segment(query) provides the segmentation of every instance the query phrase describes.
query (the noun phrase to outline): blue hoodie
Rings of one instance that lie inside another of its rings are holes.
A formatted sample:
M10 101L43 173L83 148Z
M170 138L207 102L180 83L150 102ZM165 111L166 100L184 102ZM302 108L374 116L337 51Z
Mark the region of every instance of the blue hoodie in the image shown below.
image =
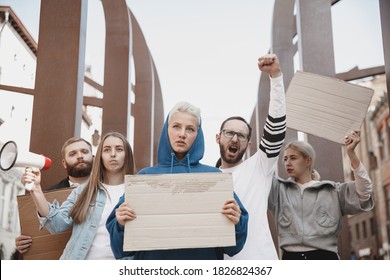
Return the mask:
M107 229L110 234L111 246L113 252L116 259L134 256L134 259L145 260L223 260L223 253L232 256L240 252L244 245L246 240L247 235L248 213L234 192L234 198L239 205L242 213L240 220L235 226L236 240L236 246L215 248L172 249L168 250L136 251L138 252L124 252L123 247L124 227L117 222L115 215L115 211L125 200L123 195L108 218L106 225ZM193 144L183 160L179 161L172 148L168 136L168 117L164 124L160 139L158 150L158 165L140 170L138 174L160 174L183 173L214 172L220 172L220 170L212 166L204 165L199 162L203 157L204 153L204 137L200 123L197 136Z

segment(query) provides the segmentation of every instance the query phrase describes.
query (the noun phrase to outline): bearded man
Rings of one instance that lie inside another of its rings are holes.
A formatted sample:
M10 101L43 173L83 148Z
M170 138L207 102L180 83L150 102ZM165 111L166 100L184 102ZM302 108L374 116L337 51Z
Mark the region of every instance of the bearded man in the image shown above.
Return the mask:
M93 162L92 145L87 141L82 138L72 137L65 142L61 150L62 160L62 165L67 172L67 177L59 182L59 183L48 188L45 190L56 190L71 187L75 187L86 182L90 175L92 168ZM21 235L15 239L16 250L20 254L24 254L30 249L32 242L31 236Z
M223 173L232 173L234 190L249 213L248 230L247 239L243 249L237 254L232 257L225 255L224 259L231 259L246 260L250 259L259 260L269 260L278 259L278 255L275 248L268 222L267 214L268 198L270 191L273 175L276 169L278 157L284 141L286 128L285 92L284 91L283 78L278 58L275 54L268 54L258 59L258 65L260 70L270 75L271 86L269 110L267 119L264 128L263 136L260 140L259 150L249 158L243 161L243 158L246 151L250 146L250 141L252 129L243 117L231 117L225 120L222 124L219 132L216 136L216 141L220 149L220 159L217 163L217 165Z
M74 137L67 140L64 144L61 150L62 160L62 166L67 170L68 177L64 179L57 184L48 188L47 190L52 190L76 186L80 184L85 183L88 179L90 175L92 167L93 161L92 148L91 144L87 141L81 138L76 138Z

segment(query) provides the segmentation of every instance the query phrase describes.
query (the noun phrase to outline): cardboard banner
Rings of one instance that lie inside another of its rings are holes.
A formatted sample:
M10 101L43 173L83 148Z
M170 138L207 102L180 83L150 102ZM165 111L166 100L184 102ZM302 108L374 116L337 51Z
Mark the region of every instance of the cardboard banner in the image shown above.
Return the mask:
M139 175L126 175L125 180L126 187L125 194L125 199L137 214L137 218L125 224L124 251L133 251L163 249L192 248L235 246L235 225L221 213L224 204L229 198L233 198L233 183L231 174L217 173L185 173L183 174Z
M21 227L21 234L33 237L32 238L32 245L28 251L23 255L23 259L28 260L52 260L59 259L72 233L72 229L56 234L51 234L45 229L39 230L40 225L38 219L35 205L30 194L25 195L17 196L20 223ZM68 196L73 189L73 188L62 189L53 191L45 192L46 201L52 202L56 199L61 204Z
M345 82L341 80L315 74L298 71L293 78L286 93L286 105L287 127L333 141L342 144L344 143L344 136L350 131L360 129L362 123L366 115L374 92L372 89Z

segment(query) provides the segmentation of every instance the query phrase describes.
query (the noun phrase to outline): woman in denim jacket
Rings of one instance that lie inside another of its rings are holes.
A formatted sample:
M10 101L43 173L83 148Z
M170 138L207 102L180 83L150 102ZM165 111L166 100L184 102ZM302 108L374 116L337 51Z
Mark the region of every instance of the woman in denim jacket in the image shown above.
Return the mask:
M297 259L316 259L320 260L339 259L338 254L337 242L342 223L342 216L371 210L374 206L372 194L372 184L367 172L354 151L360 140L360 131L354 131L345 137L345 148L351 163L351 167L355 178L353 182L338 183L331 181L320 181L319 174L313 169L315 158L315 153L311 145L303 141L293 141L286 145L284 153L285 170L290 177L286 180L279 178L274 178L273 184L269 198L268 208L273 214L277 223L277 228L283 253L282 259L286 260Z
M124 178L126 174L135 174L135 170L132 150L130 145L126 139L122 134L115 132L110 132L103 136L97 150L95 159L89 181L85 185L81 185L74 189L65 201L59 206L58 202L48 203L40 186L40 174L39 170L27 169L22 178L23 183L35 181L35 184L31 191L31 195L37 208L41 225L51 233L58 233L72 227L72 234L62 254L61 259L115 259L110 246L109 234L105 226L106 221L108 216L124 192Z

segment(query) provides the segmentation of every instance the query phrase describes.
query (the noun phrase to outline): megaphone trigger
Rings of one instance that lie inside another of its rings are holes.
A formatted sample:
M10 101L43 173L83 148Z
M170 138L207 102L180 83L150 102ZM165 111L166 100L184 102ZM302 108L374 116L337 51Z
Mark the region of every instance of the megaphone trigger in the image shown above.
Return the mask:
M34 182L30 182L32 183L26 183L24 187L25 187L26 190L31 191L34 185Z

